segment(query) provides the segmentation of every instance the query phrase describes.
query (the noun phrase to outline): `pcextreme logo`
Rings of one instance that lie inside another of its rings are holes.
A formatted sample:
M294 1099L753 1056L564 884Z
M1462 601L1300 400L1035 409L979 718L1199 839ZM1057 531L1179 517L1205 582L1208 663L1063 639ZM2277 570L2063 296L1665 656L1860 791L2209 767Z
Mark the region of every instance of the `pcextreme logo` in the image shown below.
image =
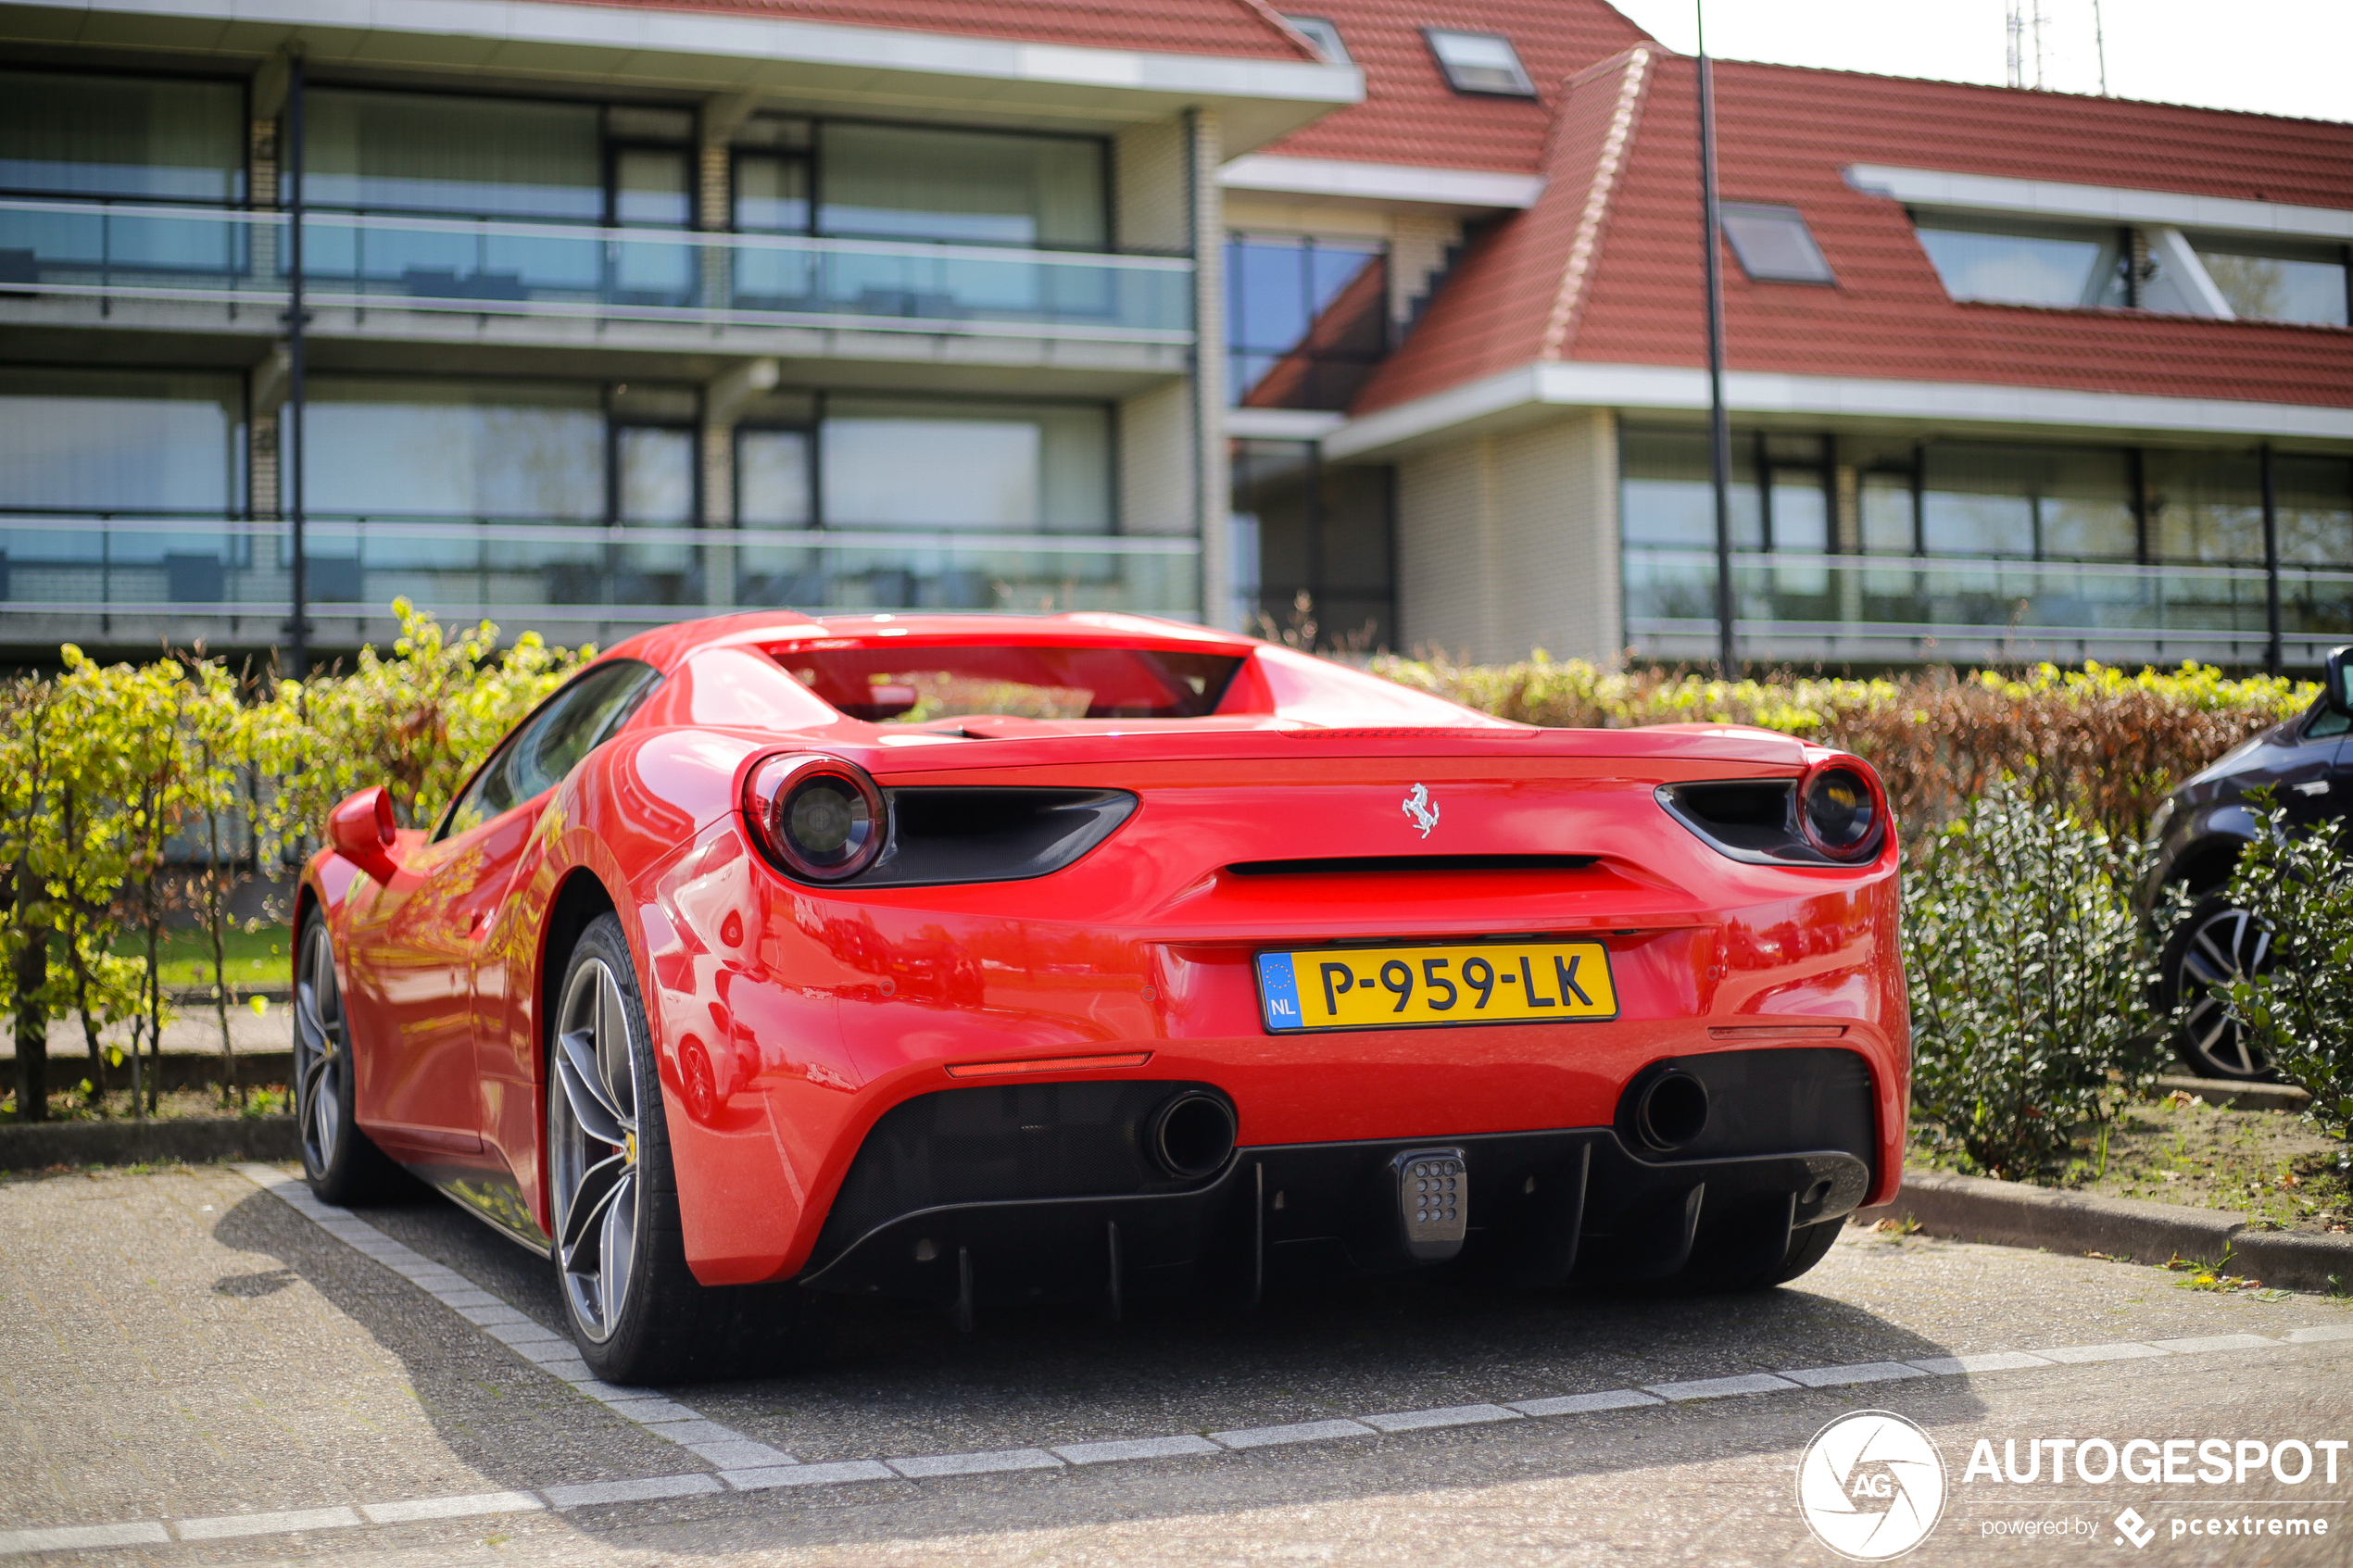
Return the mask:
M1797 1487L1799 1509L1812 1533L1830 1549L1856 1562L1882 1562L1908 1552L1929 1535L1942 1515L1947 1494L1947 1476L1940 1451L1924 1430L1904 1417L1883 1411L1865 1411L1840 1417L1820 1429L1807 1446L1799 1467Z

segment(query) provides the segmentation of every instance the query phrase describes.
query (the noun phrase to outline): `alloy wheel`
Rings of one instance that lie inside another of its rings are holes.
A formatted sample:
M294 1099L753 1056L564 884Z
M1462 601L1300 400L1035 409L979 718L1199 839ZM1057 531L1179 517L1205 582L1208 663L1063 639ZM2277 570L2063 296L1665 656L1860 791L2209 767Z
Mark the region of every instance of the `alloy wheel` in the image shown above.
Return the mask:
M346 1030L331 940L323 921L314 921L308 929L296 985L294 1042L297 1121L305 1163L313 1173L331 1171L339 1135Z
M2272 934L2246 910L2224 907L2206 915L2192 927L2180 960L2178 993L2189 1002L2180 1028L2183 1053L2204 1075L2252 1079L2270 1072L2270 1057L2252 1043L2243 1023L2232 1013L2227 987L2233 982L2250 978L2269 967Z
M593 959L573 971L559 1010L554 1068L560 1092L550 1095L551 1164L549 1173L559 1261L569 1307L584 1333L599 1343L611 1336L627 1303L636 1256L643 1184L639 1163L639 1077L626 1009L615 974L604 960Z

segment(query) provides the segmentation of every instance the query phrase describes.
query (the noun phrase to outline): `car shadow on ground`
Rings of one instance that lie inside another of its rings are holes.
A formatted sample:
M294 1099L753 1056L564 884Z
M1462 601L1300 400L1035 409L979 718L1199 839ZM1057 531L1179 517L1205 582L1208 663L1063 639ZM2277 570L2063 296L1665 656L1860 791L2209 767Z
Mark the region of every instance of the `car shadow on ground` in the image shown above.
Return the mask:
M706 1383L661 1390L702 1414L812 1462L963 1452L1215 1431L1804 1368L1943 1356L1947 1349L1861 1306L1799 1283L1772 1291L1700 1296L1576 1289L1540 1292L1414 1275L1305 1281L1245 1311L1179 1300L1143 1304L1115 1322L1098 1310L1045 1306L981 1313L972 1333L958 1332L946 1311L873 1300L844 1303L823 1357L791 1376ZM688 1499L662 1505L662 1527L728 1533L755 1519L762 1539L820 1541L1063 1525L1602 1472L1795 1447L1831 1415L1885 1396L1865 1385L1254 1452L1223 1458ZM637 1430L517 1359L472 1325L259 1192L220 1220L220 1240L278 1259L402 1361L422 1407L455 1460L501 1487L707 1469L692 1453ZM546 1324L562 1324L551 1266L436 1198L364 1210L368 1222ZM1965 1382L1936 1378L1902 1385L1907 1408L1932 1402L1942 1416L1964 1420L1981 1408ZM645 1511L622 1507L566 1515L573 1526L615 1540L650 1527ZM262 1269L220 1282L233 1291L275 1289L276 1272ZM484 1386L533 1417L484 1420Z

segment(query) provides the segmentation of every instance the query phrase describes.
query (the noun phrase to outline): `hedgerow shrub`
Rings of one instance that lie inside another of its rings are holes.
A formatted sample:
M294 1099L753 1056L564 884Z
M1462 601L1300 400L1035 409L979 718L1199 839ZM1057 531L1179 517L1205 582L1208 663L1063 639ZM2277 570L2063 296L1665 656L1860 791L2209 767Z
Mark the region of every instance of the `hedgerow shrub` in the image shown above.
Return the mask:
M2263 677L2232 680L2209 666L2133 674L2096 664L2068 671L2045 664L2020 676L1934 671L1869 681L1806 677L1732 682L1655 670L1604 671L1582 660L1554 661L1541 653L1508 666L1469 666L1434 659L1377 659L1374 672L1498 716L1541 725L1613 727L1697 721L1752 724L1851 749L1880 770L1898 819L1915 836L1933 830L2006 774L2019 778L2032 798L2074 811L2121 837L2138 837L2154 808L2182 781L2246 737L2301 709L2318 689L2309 684Z
M403 599L393 605L402 628L388 658L366 648L353 669L271 684L233 673L218 658L165 658L143 664L99 665L69 645L62 675L0 687L0 1008L13 1014L19 1042L44 1039L49 1016L81 1017L94 1098L122 1055L101 1047L101 1031L130 1022L132 1086L151 1110L157 1085L142 1072L173 1010L154 961L167 917L184 908L210 935L226 1086L234 1082L224 976L229 899L244 867L269 873L304 851L332 805L360 786L387 784L402 822L432 822L484 752L594 652L551 648L531 633L502 650L491 623L452 634ZM36 1119L45 1109L39 1049L19 1050L19 1113ZM145 960L121 957L117 947L131 933ZM183 878L164 875L175 858L193 868Z
M2271 933L2271 963L2267 972L2231 984L2232 1010L2285 1076L2311 1091L2308 1114L2339 1139L2353 1139L2353 881L2347 874L2352 846L2343 821L2325 821L2291 834L2284 810L2271 803L2265 810L2264 832L2241 853L2226 896L2235 907L2248 911Z
M2082 1130L2105 1119L2113 1103L2112 1073L2135 1089L2158 1071L2161 1051L2148 1020L2146 936L2130 898L2145 851L2000 781L1918 847L1903 886L1903 941L1912 1026L1914 1110L1986 1173L2012 1178L2064 1166Z

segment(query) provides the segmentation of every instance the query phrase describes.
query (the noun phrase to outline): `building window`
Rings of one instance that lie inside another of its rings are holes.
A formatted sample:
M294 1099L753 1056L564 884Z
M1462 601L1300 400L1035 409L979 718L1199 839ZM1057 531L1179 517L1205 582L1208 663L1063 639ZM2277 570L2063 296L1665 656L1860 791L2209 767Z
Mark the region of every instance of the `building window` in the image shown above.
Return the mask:
M1679 550L1713 550L1717 542L1708 437L1704 433L1648 431L1628 428L1621 437L1622 538L1629 547ZM1739 433L1732 441L1732 466L1728 486L1732 539L1736 548L1755 549L1764 544L1763 510L1755 477L1755 444L1753 433Z
M136 603L218 604L229 598L230 574L251 558L251 543L236 533L189 525L195 519L227 519L240 512L245 483L244 387L240 377L196 373L56 370L0 370L0 600L69 602L111 597ZM104 529L61 526L53 518L95 515L115 519L154 518L169 521Z
M2130 304L2122 230L2084 226L1983 222L1941 215L1916 217L1916 233L1949 295L1953 299L2064 307L2122 307Z
M1501 35L1426 28L1425 38L1449 84L1459 94L1535 97L1534 88L1509 39Z
M2304 247L2209 236L2191 240L2199 261L2235 316L2332 326L2348 325L2348 270L2343 248L2316 245Z
M1239 440L1232 442L1232 512L1237 583L1250 585L1249 596L1238 605L1248 632L1273 636L1297 635L1318 648L1365 650L1390 646L1394 622L1391 469L1324 463L1311 442Z
M1227 254L1229 395L1237 407L1337 409L1346 406L1388 349L1388 284L1385 245L1377 241L1287 236L1237 235L1229 240Z
M1923 448L1920 525L1925 554L2045 559L2133 559L2139 552L2137 508L2133 503L2133 454L2114 449L1938 443Z
M1799 210L1794 207L1744 204L1726 204L1720 208L1722 228L1742 268L1751 280L1818 283L1834 282L1833 275Z
M1089 139L832 122L818 127L818 231L833 235L1056 248L1101 250L1108 237L1103 144Z
M943 402L837 396L827 398L821 432L821 515L826 527L1099 534L1113 531L1109 411L1100 407Z
M2174 561L2259 564L2265 558L2260 459L2254 454L2151 452L2145 458L2152 556Z
M220 203L240 202L245 196L245 88L240 82L0 71L0 189L99 196L120 196Z
M740 232L807 233L812 224L810 152L813 137L808 121L760 117L749 121L736 132L733 226Z
M9 369L0 372L0 511L231 517L243 509L245 390L240 377L201 373Z
M306 201L323 207L599 222L607 217L601 111L588 105L439 94L314 89L306 99ZM451 236L472 251L471 237Z
M1335 23L1328 19L1317 17L1284 14L1282 19L1314 44L1327 63L1345 66L1353 63Z
M606 517L607 427L601 388L592 383L317 377L311 381L306 427L309 469L305 495L313 512L333 517L459 518L596 521Z

